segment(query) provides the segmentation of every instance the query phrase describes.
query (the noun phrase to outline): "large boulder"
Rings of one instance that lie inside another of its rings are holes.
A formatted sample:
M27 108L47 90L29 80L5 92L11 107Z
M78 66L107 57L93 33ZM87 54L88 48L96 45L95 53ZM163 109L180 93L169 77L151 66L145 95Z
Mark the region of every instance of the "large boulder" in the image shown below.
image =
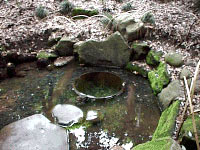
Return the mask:
M165 138L160 138L156 140L147 142L142 144L140 144L133 148L132 150L182 150L179 144L174 140L170 137L163 137Z
M67 141L68 137L66 133L66 130L62 128L51 123L47 118L40 114L36 114L36 115L31 116L5 126L0 132L0 149L3 150L57 150L68 150L68 146L69 146Z
M152 88L154 92L154 94L157 94L161 92L164 87L164 86L168 85L168 84L170 80L166 64L161 62L157 68L157 69L152 71L148 73L148 78L150 82Z
M168 136L172 137L175 127L176 122L176 118L179 112L180 101L176 100L178 101L176 101L169 107L162 112L158 125L153 135L152 140L154 140L164 137L170 137Z
M165 88L161 91L162 92L158 94L159 99L159 103L160 103L163 110L167 108L171 103L174 100L179 96L182 94L183 94L181 88L182 90L181 85L181 84L179 80L175 80L173 81Z
M166 63L167 63L172 66L177 67L179 67L183 65L184 64L183 60L183 56L181 54L175 53L168 53L167 55L166 53L165 59Z
M55 51L57 52L59 56L72 56L73 54L73 46L75 43L75 42L67 37L62 37L58 43L55 47Z
M123 13L121 14L117 17L115 18L113 22L113 27L114 25L115 30L119 31L125 38L126 40L131 41L139 39L144 36L144 35L146 31L145 26L144 28L144 24L140 19L136 18L134 13Z
M75 106L67 104L59 104L55 106L52 111L52 116L57 119L58 124L66 126L70 126L74 124L74 123L78 123L83 117L83 113L82 110Z
M76 43L74 46L74 52L78 53L80 62L88 64L97 65L101 66L104 65L117 66L121 67L125 65L129 62L131 51L128 46L119 32L116 32L110 36L107 40L103 41L97 41L91 40L83 42Z

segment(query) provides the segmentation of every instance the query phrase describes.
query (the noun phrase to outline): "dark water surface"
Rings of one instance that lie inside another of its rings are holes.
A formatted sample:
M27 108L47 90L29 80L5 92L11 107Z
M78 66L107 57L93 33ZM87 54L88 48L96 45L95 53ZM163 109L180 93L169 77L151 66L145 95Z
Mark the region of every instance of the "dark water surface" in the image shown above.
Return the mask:
M137 76L123 70L117 69L110 69L91 67L79 67L76 63L72 63L67 66L62 68L56 69L50 72L47 71L34 69L34 66L30 65L27 74L24 78L11 78L0 82L0 128L1 128L10 123L36 113L41 113L43 114L53 121L51 117L51 109L57 104L72 104L76 105L76 95L72 90L72 82L83 73L94 71L108 71L116 74L122 78L126 83L126 90L122 95L109 100L102 100L87 102L86 104L78 106L83 110L84 114L91 110L101 112L105 118L98 124L87 128L83 126L79 128L70 131L70 148L74 150L78 149L82 150L87 149L108 149L114 145L123 145L127 150L134 145L150 140L153 133L157 125L160 116L160 112L156 102L157 98L153 94L147 79Z

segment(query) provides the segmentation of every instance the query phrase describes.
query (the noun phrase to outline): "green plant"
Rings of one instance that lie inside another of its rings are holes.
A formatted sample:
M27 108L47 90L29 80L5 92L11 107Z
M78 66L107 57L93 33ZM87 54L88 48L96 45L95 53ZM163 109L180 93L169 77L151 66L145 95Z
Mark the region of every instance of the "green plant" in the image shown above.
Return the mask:
M122 0L115 0L115 1L120 3L124 1Z
M73 10L74 6L72 3L66 0L64 1L60 4L60 12L63 14L68 14Z
M45 18L48 14L47 10L42 6L40 4L40 6L36 8L35 13L37 17L41 19Z
M121 9L124 11L129 11L133 9L132 4L130 3L126 3L128 4L123 5Z

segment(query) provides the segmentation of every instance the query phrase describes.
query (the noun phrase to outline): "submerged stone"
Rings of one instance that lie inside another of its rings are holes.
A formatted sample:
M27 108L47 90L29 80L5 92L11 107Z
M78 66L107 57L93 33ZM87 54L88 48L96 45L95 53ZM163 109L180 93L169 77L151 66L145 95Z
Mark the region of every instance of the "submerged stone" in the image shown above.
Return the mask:
M146 57L146 63L149 65L155 66L159 65L162 54L159 52L157 52L153 50L149 51L149 52Z
M163 137L165 138L160 138L153 141L145 142L147 143L140 144L133 148L132 150L182 150L179 144L174 140L170 137Z
M152 71L148 73L148 78L150 82L152 88L154 92L154 94L157 94L161 92L164 86L166 86L169 82L170 80L169 75L168 73L166 64L161 62L157 68L157 69Z
M136 71L138 74L144 76L142 77L147 77L148 75L148 71L144 69L145 68L136 64L134 64L131 62L130 62L126 65L126 69L132 72Z
M177 67L179 67L183 65L184 64L183 60L183 56L181 54L175 53L170 53L166 55L165 58L166 63L167 63L172 66Z
M176 101L169 107L163 112L162 113L157 127L153 135L152 140L156 140L163 137L168 137L168 136L172 137L174 129L175 129L175 124L176 118L179 112L180 101L176 100L178 101Z
M83 111L79 108L75 106L67 104L59 104L55 106L52 111L52 116L57 119L58 124L69 126L75 124L73 123L78 123L83 117Z
M160 103L163 110L167 108L173 100L174 100L179 96L181 95L181 84L179 80L175 80L173 81L165 88L161 91L162 92L158 94L159 99L159 103Z
M55 125L50 122L47 118L40 114L36 114L36 115L31 116L15 122L8 125L3 128L0 132L0 149L3 150L57 150L68 150L68 142L67 144L68 137L65 130L60 127Z
M91 40L75 44L74 49L75 47L74 51L78 53L79 57L79 60L83 63L101 66L117 66L121 67L125 65L129 62L131 51L128 46L119 32L116 32L110 36L107 40L103 41L97 41Z
M137 60L137 59L141 59L145 58L148 53L150 49L150 47L145 43L139 43L135 42L137 43L133 43L131 47L133 50L134 55L133 58Z

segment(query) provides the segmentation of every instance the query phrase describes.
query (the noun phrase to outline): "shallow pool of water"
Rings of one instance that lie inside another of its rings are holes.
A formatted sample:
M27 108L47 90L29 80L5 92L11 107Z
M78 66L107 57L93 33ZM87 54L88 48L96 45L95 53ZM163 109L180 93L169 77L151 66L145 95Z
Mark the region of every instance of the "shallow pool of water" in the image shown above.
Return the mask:
M10 123L36 113L41 113L48 117L52 122L51 111L56 104L72 104L76 105L84 111L84 114L91 110L101 112L104 116L101 122L88 128L82 126L74 131L75 130L70 130L70 147L72 150L81 149L108 149L116 144L125 147L128 149L134 145L150 140L153 133L157 125L160 116L160 112L156 102L156 98L153 94L149 84L147 80L139 76L136 76L129 72L118 69L110 69L91 67L80 67L74 62L63 68L53 70L52 72L38 70L33 67L27 71L27 76L23 78L12 78L0 82L0 128ZM91 72L94 71L108 71L119 75L126 83L126 91L121 95L109 100L104 100L90 101L81 105L76 103L76 99L77 95L72 91L72 84L75 79L82 74L87 72Z

